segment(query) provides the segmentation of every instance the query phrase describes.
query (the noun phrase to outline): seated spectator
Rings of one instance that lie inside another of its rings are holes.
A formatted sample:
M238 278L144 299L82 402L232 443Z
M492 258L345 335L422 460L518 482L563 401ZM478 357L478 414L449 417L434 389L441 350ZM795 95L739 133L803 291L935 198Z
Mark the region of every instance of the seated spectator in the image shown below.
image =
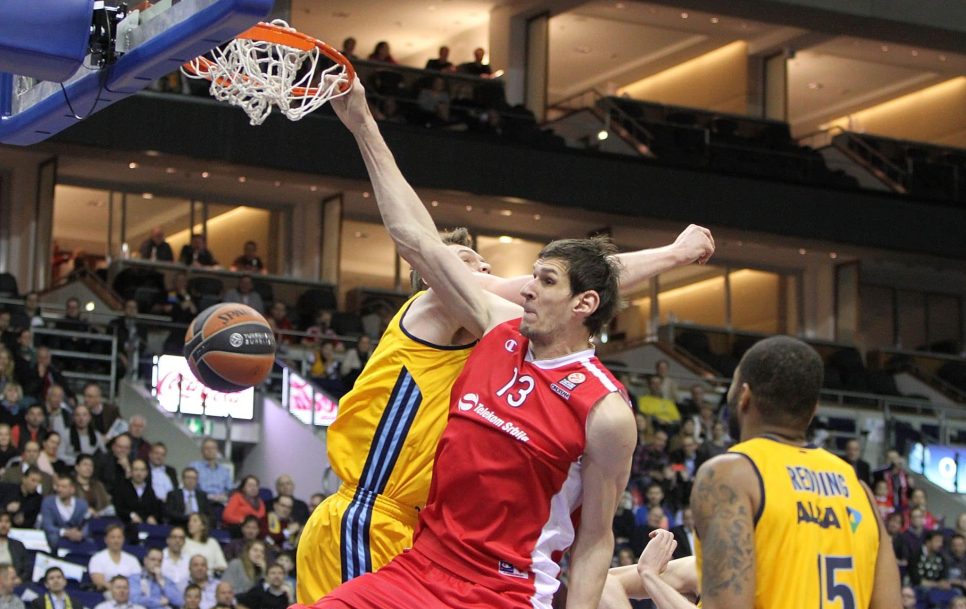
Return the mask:
M894 507L892 504L892 499L888 492L888 486L885 480L879 480L874 484L873 493L874 500L882 518L884 519L895 511Z
M347 351L341 365L340 370L343 375L343 385L347 390L352 388L356 380L368 361L372 353L372 344L371 340L368 336L364 335L359 337L355 346Z
M370 61L375 61L392 64L398 63L391 56L389 43L385 41L379 41L376 45L373 52L366 58Z
M861 445L858 439L852 438L846 442L844 454L841 457L852 466L858 478L867 485L871 485L871 469L869 463L861 458Z
M14 365L12 356L9 351L16 345L17 337L16 326L11 325L12 315L11 311L5 308L0 308L0 352L6 351L5 355L0 355L0 390L2 390L5 383L13 380Z
M59 455L61 443L61 437L59 433L52 431L47 434L43 443L42 448L37 460L37 467L43 472L51 476L69 475L71 468L63 461L59 459Z
M11 429L10 425L4 423L0 423L0 475L4 471L8 463L19 456L19 452L15 444L12 442ZM16 387L16 385L12 384L7 387L13 386Z
M665 495L663 487L657 483L651 483L645 490L645 503L635 509L635 521L639 527L647 522L649 512L657 508L662 509L662 524L658 527L668 529L675 525L673 518L674 513L672 507L665 502ZM643 545L640 550L643 551Z
M622 496L615 513L612 526L615 538L615 544L617 546L628 543L635 525L635 519L633 511L633 498L631 492L625 491Z
M135 604L131 602L130 589L130 584L128 578L118 575L110 579L108 591L110 599L100 603L93 609L146 609L141 605Z
M188 584L184 590L184 604L181 609L203 609L202 600L202 589L198 586L194 584Z
M135 525L145 523L154 525L160 523L163 517L163 505L155 494L151 485L148 481L148 467L147 462L139 458L131 462L131 477L117 487L114 494L114 504L117 516L125 523Z
M942 518L934 515L928 510L927 503L927 496L925 490L920 488L912 489L909 499L909 505L910 509L918 508L922 510L924 514L924 526L926 530L939 530L942 526Z
M75 406L72 423L60 445L60 459L69 465L75 464L78 454L88 454L96 456L106 453L103 435L94 428L92 422L92 416L89 409L83 403Z
M55 487L55 494L45 497L42 502L41 512L44 531L51 549L57 548L62 537L73 542L80 542L87 537L88 506L84 500L75 497L76 488L71 478L65 476L56 478Z
M908 527L894 538L894 547L896 556L901 566L904 561L911 570L921 554L926 535L928 532L924 525L925 517L924 511L918 508L910 510ZM891 522L891 516L887 523ZM902 512L897 512L900 516Z
M326 499L326 495L322 493L313 493L310 497L308 504L310 514Z
M62 438L66 438L72 423L72 410L65 401L65 393L63 387L55 384L50 386L47 391L44 403L46 412L47 430L58 432Z
M440 46L438 53L438 57L427 61L424 69L445 72L454 72L455 68L454 64L448 60L450 50L448 46Z
M430 87L425 87L420 89L417 99L417 104L430 124L438 124L445 125L451 123L450 108L450 96L447 90L445 81L441 77L437 77L432 80Z
M99 384L95 382L89 382L84 386L82 396L83 404L89 409L92 420L92 425L94 429L105 437L117 435L110 433L116 421L120 420L120 412L117 406L104 400L102 390ZM122 344L122 338L119 334L118 341Z
M289 496L279 496L273 503L272 509L267 516L267 541L273 545L279 550L295 548L295 541L301 529L300 524L291 517L294 505L294 499Z
M47 399L47 393L54 384L62 389L67 386L67 382L59 368L52 360L52 355L49 347L41 345L36 348L33 361L28 364L22 365L17 377L22 387L25 397L29 397L33 402L42 403ZM32 333L28 330L24 330L25 336ZM64 401L63 393L60 397L60 402Z
M189 556L183 551L187 537L185 529L179 526L171 527L166 539L166 547L163 552L161 567L162 574L175 583L178 588L182 590L187 586L190 580Z
M349 38L344 39L340 52L346 59L350 60L350 62L354 61L358 58L354 53L357 43L356 39L352 37L347 37Z
M147 460L149 456L152 443L144 437L144 433L147 425L146 420L142 415L134 415L129 418L127 432L131 440L131 448L128 456L130 460L137 458Z
M633 550L635 555L639 555L648 542L651 533L656 530L668 528L667 512L664 508L657 506L648 510L646 520L635 527L630 540L630 545Z
M8 537L13 524L10 514L6 512L0 512L0 562L12 565L15 570L18 577L24 581L29 581L31 574L29 569L33 561L25 547L21 541Z
M237 303L244 304L254 309L260 313L264 313L264 303L259 293L254 290L254 283L251 275L245 274L240 277L237 288L233 288L224 294L223 301L227 303Z
M232 489L232 478L229 469L225 466L219 463L219 451L217 441L211 438L206 438L202 444L202 459L191 462L189 466L196 470L199 476L198 487L207 494L208 500L215 503L224 504L228 501L228 496Z
M482 48L476 48L474 51L474 60L471 62L467 62L459 65L457 70L462 73L488 79L492 74L491 68L488 64L484 64L483 60L485 56L485 50Z
M215 267L219 264L207 247L205 236L198 234L191 235L190 243L183 246L179 256L180 263L184 265L197 268L208 267Z
M115 523L107 526L104 536L105 549L94 554L91 558L88 565L88 572L93 584L97 590L106 590L111 579L118 575L129 577L141 572L141 565L136 557L122 550L125 539L123 525Z
M293 336L286 334L278 334L279 331L291 331L295 329L287 314L287 305L283 302L278 300L273 303L267 320L276 333L276 342L280 344L284 343L289 344L293 342Z
M246 516L240 527L241 536L230 541L224 549L225 559L230 561L241 556L245 548L249 542L261 539L261 529L258 518L251 516Z
M680 429L672 436L670 436L667 449L673 460L680 452L686 438L696 440L695 429L695 423L693 418L682 418Z
M658 430L652 434L649 442L640 444L635 450L632 466L632 479L645 485L654 480L662 480L664 476L664 471L671 464L666 450L668 438L666 431Z
M30 441L25 445L20 458L15 458L9 462L5 472L0 478L0 482L15 484L20 484L29 468L37 469L41 481L40 482L41 493L45 494L49 494L53 492L53 478L47 474L39 470L38 465L40 452L38 443Z
M180 607L183 603L183 597L182 592L174 582L163 574L161 569L163 554L159 548L149 548L145 554L143 568L136 574L129 576L131 591L131 601L141 605L148 609L162 609L169 606Z
M309 376L318 383L325 390L337 398L342 396L345 392L345 387L342 380L341 361L336 357L334 342L326 340L322 342L319 348L312 357L312 364L309 370Z
M649 394L638 397L638 411L654 419L657 426L667 430L673 430L681 421L681 416L674 401L663 397L662 379L655 374L648 380Z
M725 426L723 422L719 420L714 423L711 429L711 439L704 442L698 448L696 460L696 467L699 467L706 461L717 455L722 454L727 451L731 444L727 435Z
M21 413L24 411L28 404L24 397L22 388L19 383L12 380L5 384L0 395L0 424L6 425L9 428L19 422ZM4 352L0 352L1 357Z
M669 400L676 402L678 401L678 388L675 381L669 376L670 368L669 362L664 359L656 361L655 368L655 375L660 379L661 387L661 396Z
M202 609L209 609L215 605L216 601L216 588L219 581L210 575L209 570L208 563L204 556L195 554L190 557L189 564L189 570L190 582L188 587L195 586L201 591L201 605Z
M144 260L166 262L173 262L174 258L173 251L170 245L165 239L165 235L162 227L158 226L151 229L149 238L140 246L139 251L140 258Z
M53 322L53 327L58 330L86 333L94 331L89 322L84 318L80 300L75 297L69 297L66 302L64 316ZM91 353L92 345L90 339L73 336L59 336L53 338L52 346L63 350L81 353Z
M890 449L886 455L886 465L873 472L873 480L882 479L886 481L889 494L892 498L892 502L897 511L905 513L909 510L908 500L914 483L907 469L905 460L896 449Z
M950 584L961 592L966 592L966 537L959 534L954 534L949 540L949 551L945 557L947 565L947 571Z
M908 572L911 582L921 589L929 590L935 588L949 589L950 585L945 558L942 553L943 537L941 532L935 531L928 531L925 536L921 552L915 559Z
M228 566L220 581L230 583L233 589L242 594L250 590L265 575L266 567L266 545L261 541L257 540L248 543L241 556L229 562Z
M235 590L231 583L227 581L220 581L216 587L216 602L215 607L219 609L224 608L235 608Z
M12 565L7 562L0 562L0 608L5 609L26 609L21 599L16 595L14 590L22 581Z
M177 474L175 469L166 463L167 449L165 444L161 442L156 442L151 447L148 460L149 468L149 478L156 497L160 500L166 500L168 493L177 488Z
M113 496L122 483L129 478L131 471L131 461L130 457L132 442L131 436L127 433L122 433L113 439L108 446L109 451L101 455L95 462L98 479L102 482L108 494Z
M280 497L285 496L292 498L293 504L291 519L303 525L306 523L310 515L309 507L305 502L299 499L295 498L295 483L293 478L287 474L283 474L276 479L275 484L276 496L273 501Z
M697 413L693 418L695 421L695 432L700 444L712 438L712 430L714 423L720 421L715 413L715 407L705 402L701 404L697 411Z
M21 311L14 316L16 323L13 324L17 327L26 328L41 327L45 325L40 305L40 298L38 292L29 292L24 297L24 304Z
M106 490L103 483L94 477L95 463L92 456L83 454L78 456L74 468L74 477L77 496L87 503L89 511L88 518L108 516L113 516L115 513L112 499Z
M137 300L127 299L124 303L123 316L113 319L109 324L110 333L116 337L118 347L117 354L119 367L118 376L122 377L137 369L138 363L137 359L147 343L147 335L148 329L145 324L139 322L137 318L139 313ZM104 427L104 423L95 416L95 427L102 433L108 434L110 426ZM115 409L114 416L111 423L119 416Z
M197 305L189 291L187 275L182 272L174 274L172 289L168 291L165 300L157 307L159 313L170 316L173 324L186 325L192 321L199 311ZM184 330L176 327L170 331L164 345L165 353L176 353L180 355L184 345Z
M684 507L681 512L681 524L672 528L671 531L674 537L677 542L677 546L673 554L674 558L681 558L694 555L696 535L694 524L693 513L690 507Z
M34 528L39 514L43 497L40 491L40 487L42 483L42 473L34 466L29 466L27 470L23 475L19 483L0 483L0 507L11 516L13 524L19 528Z
M18 451L23 451L25 446L28 442L35 442L39 447L46 435L45 414L43 406L36 404L27 407L24 414L24 420L11 428L11 441Z
M915 590L909 586L903 586L901 590L902 609L918 609L918 602Z
M294 575L295 569L295 559L293 553L288 551L278 553L278 555L275 562L281 566L282 566L285 572L285 584L289 591L290 596L295 598L296 583Z
M285 609L294 602L285 584L285 571L281 565L273 562L266 570L265 577L247 592L238 596L238 602L252 608L267 609Z
M58 567L51 567L46 570L43 581L45 590L42 596L40 596L31 603L31 609L76 608L83 607L83 603L72 597L66 592L67 580L62 570Z
M690 387L688 397L682 400L678 400L676 396L669 399L674 399L678 404L680 412L684 418L693 417L698 417L702 407L711 405L707 403L706 398L705 389L703 385L699 383L695 383ZM696 421L696 433L700 433L700 419ZM674 387L675 393L678 389ZM710 419L706 422L710 423Z
M257 254L257 244L250 240L245 242L243 254L236 258L230 268L230 271L250 273L265 275L268 271L263 261Z
M165 503L165 516L167 521L173 524L186 525L190 514L200 513L210 518L210 509L206 493L198 488L198 472L192 467L186 467L182 472L182 486L178 489L174 489L168 493Z
M267 512L265 504L260 495L260 484L258 478L252 475L248 475L243 478L236 490L231 496L222 515L222 520L225 525L235 528L235 533L237 537L239 527L246 516L252 515L258 518L261 529L261 535L265 535L267 531Z
M28 382L30 376L28 373L36 366L37 360L36 352L33 341L33 334L30 328L21 328L17 336L17 343L11 351L14 358L14 363L16 378L24 388L24 394L39 402L42 398L39 387L36 381Z
M195 513L188 516L187 527L188 537L185 543L184 552L193 557L197 555L203 556L211 570L215 572L222 572L228 567L221 547L215 539L209 536L209 521L203 514Z

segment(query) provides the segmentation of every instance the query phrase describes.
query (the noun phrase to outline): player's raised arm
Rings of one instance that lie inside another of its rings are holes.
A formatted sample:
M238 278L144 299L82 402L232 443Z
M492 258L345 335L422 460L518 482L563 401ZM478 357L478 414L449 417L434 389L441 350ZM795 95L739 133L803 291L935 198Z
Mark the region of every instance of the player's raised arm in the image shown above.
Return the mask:
M619 254L617 256L624 269L620 283L621 294L625 294L635 291L646 281L654 276L677 267L693 263L704 264L714 254L715 245L711 230L691 223L670 245Z
M441 242L434 222L418 196L401 173L369 110L363 87L356 78L349 93L330 102L337 115L355 137L369 174L383 221L403 258L412 265L440 297L456 320L468 331L480 337L490 325L491 318L488 298L459 257Z
M702 550L701 577L701 590L702 606L706 609L750 609L754 606L756 566L754 532L754 514L761 499L754 467L745 456L737 454L724 454L704 463L697 473L691 495L691 506L694 514L696 531Z
M588 417L586 446L581 467L583 490L580 527L572 551L571 574L566 607L570 609L597 609L614 549L613 518L619 499L627 485L633 453L636 441L633 415L626 402L619 394L613 393L600 400Z

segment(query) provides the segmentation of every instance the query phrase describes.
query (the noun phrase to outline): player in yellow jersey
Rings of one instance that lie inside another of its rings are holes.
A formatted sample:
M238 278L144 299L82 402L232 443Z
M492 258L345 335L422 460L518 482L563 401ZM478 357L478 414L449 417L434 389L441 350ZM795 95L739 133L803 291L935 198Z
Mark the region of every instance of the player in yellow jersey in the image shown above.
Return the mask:
M411 545L417 512L428 498L434 454L447 418L450 391L476 339L446 310L432 288L413 296L396 314L351 391L341 398L338 417L326 434L329 462L343 483L339 491L325 500L312 514L300 538L297 556L297 598L301 604L312 604L341 583L381 567ZM714 243L709 230L691 224L671 245L618 255L624 268L621 291L632 290L654 275L680 265L706 261L714 252ZM378 198L417 197L399 171L381 137L356 134ZM484 288L504 298L520 301L519 290L531 277L504 279L489 276L489 265L469 246L465 230L447 238L449 245L478 278ZM332 101L333 107L346 124L359 124L359 117L346 120L346 112L368 112L361 86L357 80L350 94ZM360 119L369 125L369 116Z
M899 570L888 537L868 488L858 480L851 466L835 455L806 443L806 430L816 410L824 367L818 354L806 344L790 337L772 337L755 344L740 361L727 399L742 441L727 453L708 461L698 471L690 499L696 526L696 568L702 605L705 609L867 609L885 609L901 606ZM661 532L649 543L638 565L641 586L660 609L681 609L695 607L659 576L676 545L669 533Z

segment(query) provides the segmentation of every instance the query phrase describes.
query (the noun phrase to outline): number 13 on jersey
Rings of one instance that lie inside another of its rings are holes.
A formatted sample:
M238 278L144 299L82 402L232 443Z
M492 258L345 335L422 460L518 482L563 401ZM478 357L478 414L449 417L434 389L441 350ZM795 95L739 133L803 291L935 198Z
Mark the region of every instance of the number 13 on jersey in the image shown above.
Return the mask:
M516 408L521 406L535 387L534 379L528 375L523 375L518 377L519 369L514 367L512 378L496 393L497 397L502 397L509 392L506 398L508 404L512 407ZM516 385L517 387L516 391L509 391Z

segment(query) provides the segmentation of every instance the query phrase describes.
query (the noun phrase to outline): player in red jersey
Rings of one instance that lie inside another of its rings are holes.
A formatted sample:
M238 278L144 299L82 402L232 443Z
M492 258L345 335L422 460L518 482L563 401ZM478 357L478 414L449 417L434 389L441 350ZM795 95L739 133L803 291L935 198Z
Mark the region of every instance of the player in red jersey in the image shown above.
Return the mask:
M557 587L557 558L573 544L568 607L596 607L613 550L612 516L627 481L635 437L634 420L623 390L594 356L591 338L611 319L618 305L618 270L612 245L601 239L557 241L545 247L534 266L533 277L522 288L523 309L482 290L460 259L440 242L432 219L399 171L366 106L363 90L357 82L352 92L332 105L356 138L370 174L382 217L402 256L420 273L463 328L482 338L453 389L449 423L438 448L429 502L422 512L413 548L376 573L357 577L314 605L319 608L369 607L434 609L441 607L547 608Z

